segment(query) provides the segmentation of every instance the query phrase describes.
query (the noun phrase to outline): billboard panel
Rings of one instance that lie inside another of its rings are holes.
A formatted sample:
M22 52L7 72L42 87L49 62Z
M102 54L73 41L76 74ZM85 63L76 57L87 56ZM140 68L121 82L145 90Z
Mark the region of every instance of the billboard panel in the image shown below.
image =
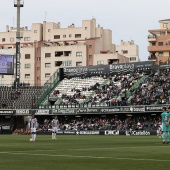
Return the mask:
M8 55L0 54L0 74L7 75L14 75L14 55Z

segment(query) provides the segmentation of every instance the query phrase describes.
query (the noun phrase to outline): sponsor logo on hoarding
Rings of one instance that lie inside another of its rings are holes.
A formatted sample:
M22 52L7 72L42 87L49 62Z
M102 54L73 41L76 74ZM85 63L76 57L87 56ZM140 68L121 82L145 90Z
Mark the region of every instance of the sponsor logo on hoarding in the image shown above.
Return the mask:
M67 108L69 109L63 109L65 108L61 109L62 108L58 109L58 113L66 114L67 113L73 113L74 114L75 113L75 109Z
M107 108L105 109L101 109L101 112L104 113L118 112L120 112L120 108Z
M76 134L79 135L99 135L99 131L77 131Z
M29 114L29 110L27 109L17 109L16 112L16 114L23 115L25 114Z
M10 126L2 126L2 129L5 130L9 130L10 128Z
M49 110L39 109L40 110L36 110L35 114L38 115L46 115L47 113L47 115L51 112Z
M0 114L13 114L13 110L0 110Z
M119 131L115 130L105 130L105 133L103 134L108 135L119 135Z
M145 107L146 111L162 111L162 106L147 106Z
M137 107L130 107L130 111L133 112L145 112L145 108L143 107L139 107L141 106Z
M133 136L131 135L138 136L146 136L150 135L150 132L148 131L132 131L126 132L128 131L124 132L127 134L125 135L129 135Z

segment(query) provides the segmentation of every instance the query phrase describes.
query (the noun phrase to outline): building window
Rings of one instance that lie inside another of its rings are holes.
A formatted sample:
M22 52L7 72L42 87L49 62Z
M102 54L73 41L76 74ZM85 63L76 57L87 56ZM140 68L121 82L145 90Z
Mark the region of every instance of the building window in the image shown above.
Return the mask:
M60 35L54 35L54 39L60 39Z
M37 61L40 61L41 59L41 57L37 57Z
M37 77L37 80L40 80L40 77Z
M73 35L69 34L69 38L73 37L71 36Z
M51 57L51 53L45 53L45 58L47 58Z
M24 41L30 41L32 39L29 37L24 37Z
M92 59L94 57L91 55L89 55L89 59Z
M34 33L37 33L37 30L34 30Z
M92 48L92 45L89 45L89 48Z
M25 78L30 78L30 74L25 74Z
M55 61L55 67L59 67L59 66L63 65L63 61Z
M76 52L76 57L82 57L82 52Z
M45 68L50 67L51 67L51 63L45 63Z
M86 30L89 28L85 27L85 31Z
M5 42L5 38L2 38L2 42Z
M103 60L101 61L97 61L97 65L101 65L105 63L104 62Z
M75 38L81 38L81 34L75 34Z
M163 52L159 52L158 55L159 56L163 56Z
M66 35L63 35L63 38L66 38Z
M50 77L52 75L49 73L45 73L45 77Z
M72 66L72 61L64 61L63 64L65 66Z
M136 57L130 57L130 61L136 61Z
M40 71L40 67L37 67L37 71Z
M123 54L128 54L128 50L123 50Z
M170 41L166 41L166 45L170 45Z
M30 59L30 54L25 54L25 59Z
M158 42L158 46L163 46L163 42Z
M51 32L51 29L48 29L48 32Z
M14 38L10 38L10 42L14 42Z
M82 66L82 62L76 62L76 66Z
M38 46L37 51L41 51L41 47L39 47Z
M168 23L163 23L163 28L168 28Z
M31 64L25 64L25 68L31 68Z

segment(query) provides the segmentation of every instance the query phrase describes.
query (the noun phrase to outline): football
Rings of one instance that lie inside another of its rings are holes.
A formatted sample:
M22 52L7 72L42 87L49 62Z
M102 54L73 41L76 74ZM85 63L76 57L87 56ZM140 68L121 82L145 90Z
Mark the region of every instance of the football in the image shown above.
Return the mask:
M34 140L31 138L30 141L31 142Z

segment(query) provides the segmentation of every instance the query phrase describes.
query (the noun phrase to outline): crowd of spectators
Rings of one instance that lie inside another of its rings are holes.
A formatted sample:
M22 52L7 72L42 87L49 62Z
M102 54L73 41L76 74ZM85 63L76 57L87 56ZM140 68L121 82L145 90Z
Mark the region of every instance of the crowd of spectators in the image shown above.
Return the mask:
M127 104L127 97L125 93L129 89L136 83L139 78L143 76L144 75L137 72L133 72L135 73L127 74L120 74L113 76L110 75L108 78L109 80L108 84L103 85L101 89L95 91L95 95L93 97L94 101L93 105L99 104L100 106L103 102L104 103L108 106L126 106Z
M159 104L170 104L170 78L169 69L163 71L159 71L155 73L150 74L144 81L145 82L140 83L140 88L135 89L131 92L134 94L130 104L142 105Z
M89 99L86 95L86 92L92 91L90 92L98 91L99 89L100 84L97 82L95 83L93 84L95 85L91 85L88 87L85 86L81 88L77 88L76 85L69 90L74 93L71 95L67 94L67 92L65 91L61 94L59 90L56 89L54 90L52 95L54 99L54 95L57 96L57 99L60 100L60 106L62 107L70 105L78 105L84 103L93 103L94 99L93 100L90 96ZM82 79L84 79L83 77Z
M31 133L31 131L29 129L25 128L21 128L19 129L15 129L14 134L17 135L30 135Z
M124 116L122 117L113 115L113 116L106 117L98 116L91 116L85 117L87 116L79 117L70 116L64 117L66 116L59 117L59 130L72 131L70 130L77 131L96 130L121 130L123 131L136 130L134 131L143 130L147 131L152 130L156 130L160 127L161 123L160 116L149 116L139 115L141 116L134 115ZM46 119L41 123L39 125L39 130L44 131L44 132L51 131L52 127L51 126L51 121L50 119ZM27 126L26 128L16 129L13 134L29 135L31 131L27 129Z
M11 99L14 100L18 99L21 94L22 93L18 90L14 91L11 91Z
M86 116L80 117L69 116L65 117L66 116L59 117L60 126L60 130L73 130L77 131L82 130L125 130L125 131L130 129L135 130L156 130L161 123L160 116L147 116L147 117L143 115L141 116L135 116L137 115L132 116L132 115L121 117L113 115L114 116L104 117L98 116L84 117ZM41 124L40 123L40 128L44 131L48 131L48 129L51 129L51 120L44 119L46 120Z
M80 107L80 104L85 107L108 106L116 106L139 105L162 104L170 104L170 78L169 69L165 70L158 71L156 72L152 72L147 75L143 74L145 73L136 72L129 74L118 74L113 76L111 75L104 75L102 79L108 79L107 83L103 85L97 82L92 86L88 88L84 87L81 89L72 88L71 91L76 93L72 95L68 95L67 93L63 93L60 98L57 99L61 101L59 105L61 107L69 107L76 104L76 107ZM94 91L93 95L87 96L83 92L86 91ZM61 92L55 90L55 95L57 95ZM140 81L143 76L145 77L140 83ZM138 85L135 84L139 81Z

